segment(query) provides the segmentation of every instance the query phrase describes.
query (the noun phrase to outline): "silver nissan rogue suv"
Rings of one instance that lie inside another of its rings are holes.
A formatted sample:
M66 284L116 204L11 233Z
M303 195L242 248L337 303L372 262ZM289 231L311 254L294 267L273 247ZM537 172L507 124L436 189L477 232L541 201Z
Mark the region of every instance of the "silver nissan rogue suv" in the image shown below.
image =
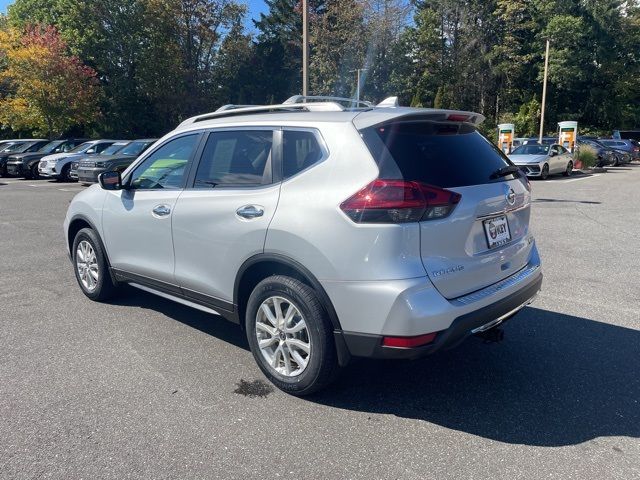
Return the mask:
M531 193L527 178L475 127L485 118L472 112L399 107L394 96L377 105L359 103L356 108L342 105L339 98L294 97L279 105L247 107L226 106L212 113L190 118L153 145L123 173L103 172L97 184L78 194L70 204L63 227L78 284L86 296L99 302L110 298L123 283L199 309L218 314L244 328L252 352L261 370L278 388L295 395L306 395L327 385L351 357L416 358L456 345L470 335L498 336L500 325L532 301L542 284L540 258L529 226Z

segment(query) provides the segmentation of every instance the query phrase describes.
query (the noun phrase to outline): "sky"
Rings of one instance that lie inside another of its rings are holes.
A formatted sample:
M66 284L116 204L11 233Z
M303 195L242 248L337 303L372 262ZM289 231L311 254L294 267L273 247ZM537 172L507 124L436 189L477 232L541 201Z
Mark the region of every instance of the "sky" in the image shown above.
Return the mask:
M264 0L239 0L243 3L248 4L248 14L246 24L249 30L253 30L253 24L251 21L252 18L258 18L260 13L264 13L266 10L266 5ZM11 0L0 0L0 12L6 12L7 6L14 2Z

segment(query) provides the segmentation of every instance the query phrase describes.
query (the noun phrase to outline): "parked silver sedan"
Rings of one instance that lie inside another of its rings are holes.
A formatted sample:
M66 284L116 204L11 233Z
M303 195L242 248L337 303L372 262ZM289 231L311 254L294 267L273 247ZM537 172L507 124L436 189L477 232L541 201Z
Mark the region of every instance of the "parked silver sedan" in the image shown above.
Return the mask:
M549 175L560 173L566 176L571 175L573 168L573 157L571 153L562 146L557 144L549 145L542 145L538 143L528 143L515 149L508 157L515 165L519 166L524 173L529 177L536 177L545 180Z

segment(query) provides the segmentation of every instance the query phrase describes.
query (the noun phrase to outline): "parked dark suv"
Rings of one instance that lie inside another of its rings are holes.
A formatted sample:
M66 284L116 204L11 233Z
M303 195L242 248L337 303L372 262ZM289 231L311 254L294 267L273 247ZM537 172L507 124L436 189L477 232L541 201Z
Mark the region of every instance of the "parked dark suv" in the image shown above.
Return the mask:
M35 152L48 143L48 140L42 139L34 139L30 140L19 141L5 147L0 153L0 176L7 176L8 174L6 165L9 157L14 154Z
M154 143L157 139L142 139L132 141L112 155L100 155L87 158L83 158L78 161L77 176L79 181L83 183L94 183L98 181L98 175L106 171L124 171L137 157Z
M86 139L62 139L48 142L38 150L32 153L22 153L10 155L7 162L7 171L9 175L18 176L35 179L39 178L38 167L39 162L44 156L52 154L68 152L77 146L86 141Z

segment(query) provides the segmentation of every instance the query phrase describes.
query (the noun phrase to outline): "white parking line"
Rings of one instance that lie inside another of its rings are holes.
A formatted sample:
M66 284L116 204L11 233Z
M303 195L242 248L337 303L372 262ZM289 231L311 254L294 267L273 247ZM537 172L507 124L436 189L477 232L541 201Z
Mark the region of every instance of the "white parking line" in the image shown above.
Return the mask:
M59 188L58 190L66 192L78 192L83 190L83 188L73 188L75 189L69 188Z
M549 184L563 183L567 183L579 181L597 177L601 175L602 174L592 174L594 175L590 175L583 177L575 178L571 179L549 182Z

